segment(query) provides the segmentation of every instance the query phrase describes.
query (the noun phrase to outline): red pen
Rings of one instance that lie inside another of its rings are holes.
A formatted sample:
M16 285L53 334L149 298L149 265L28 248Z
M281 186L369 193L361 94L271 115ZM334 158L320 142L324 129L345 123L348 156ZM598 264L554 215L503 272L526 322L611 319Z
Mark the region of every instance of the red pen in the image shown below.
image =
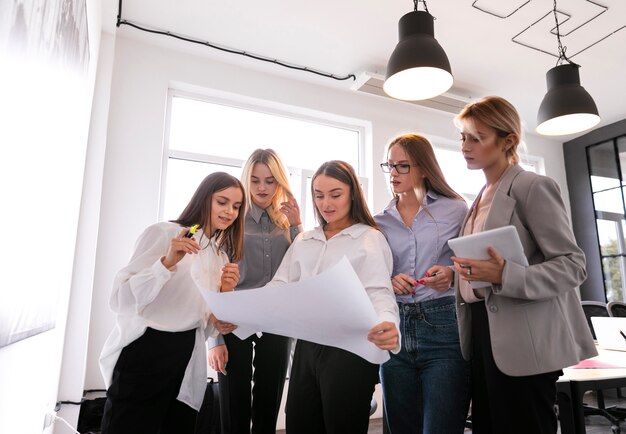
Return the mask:
M427 278L436 276L442 273L441 271L437 271L422 278L418 281L418 284L423 284L425 279Z

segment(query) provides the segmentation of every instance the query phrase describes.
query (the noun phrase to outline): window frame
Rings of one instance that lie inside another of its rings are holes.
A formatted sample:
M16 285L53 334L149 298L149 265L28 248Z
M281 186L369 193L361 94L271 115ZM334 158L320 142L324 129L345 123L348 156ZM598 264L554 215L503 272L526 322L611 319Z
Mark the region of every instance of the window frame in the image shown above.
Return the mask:
M372 154L367 145L371 143L372 131L371 122L363 120L315 110L234 94L206 89L191 88L183 84L168 88L165 116L162 162L160 181L158 216L162 220L164 216L165 199L168 165L170 159L177 159L194 162L214 164L241 168L245 164L244 160L212 154L206 154L170 149L169 143L170 139L172 110L172 102L174 98L185 98L213 104L301 121L310 122L325 126L344 129L356 132L358 136L358 145L357 152L358 164L355 168L369 203L372 203L373 192L369 181L373 174L371 167ZM302 198L306 198L306 174L312 176L315 171L308 169L298 168L286 165L286 169L291 173L301 177L301 186L291 185L295 189L300 189ZM304 217L310 204L303 200L299 205Z

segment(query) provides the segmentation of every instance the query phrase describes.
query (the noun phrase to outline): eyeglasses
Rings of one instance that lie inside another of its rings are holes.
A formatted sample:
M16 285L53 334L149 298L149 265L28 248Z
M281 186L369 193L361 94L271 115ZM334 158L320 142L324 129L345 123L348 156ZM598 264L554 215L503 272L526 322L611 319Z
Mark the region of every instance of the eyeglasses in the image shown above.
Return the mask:
M411 165L406 163L402 163L396 164L385 162L387 163L381 163L380 166L383 172L386 173L390 173L392 169L395 169L397 173L402 174L406 174L410 172L410 168L412 167L416 167L415 165Z

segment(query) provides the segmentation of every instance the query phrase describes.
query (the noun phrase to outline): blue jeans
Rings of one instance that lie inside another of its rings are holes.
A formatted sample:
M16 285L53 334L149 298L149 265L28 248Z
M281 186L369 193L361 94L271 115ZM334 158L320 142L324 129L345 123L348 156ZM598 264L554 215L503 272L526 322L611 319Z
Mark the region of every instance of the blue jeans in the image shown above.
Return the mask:
M401 350L397 355L391 354L391 359L381 366L381 381L383 388L386 418L391 434L463 434L469 403L469 363L464 360L461 354L457 324L454 297L444 297L420 303L399 303L402 344Z

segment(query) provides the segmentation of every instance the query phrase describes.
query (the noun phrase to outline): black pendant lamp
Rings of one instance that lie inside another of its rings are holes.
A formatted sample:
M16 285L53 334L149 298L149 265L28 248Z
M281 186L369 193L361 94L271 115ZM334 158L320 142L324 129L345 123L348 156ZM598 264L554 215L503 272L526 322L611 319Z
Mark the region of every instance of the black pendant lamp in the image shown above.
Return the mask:
M399 41L388 61L386 77L383 87L384 91L391 97L402 100L421 100L431 98L446 92L452 85L453 81L449 60L444 50L434 37L434 18L428 11L425 1L423 1L426 11L417 11L418 0L414 0L415 9L402 17L399 22Z
M548 91L544 97L539 108L537 119L537 126L536 130L539 134L553 136L577 133L591 128L599 123L600 119L597 107L592 97L580 84L579 70L580 66L572 62L565 54L565 49L562 45L560 38L559 25L556 10L556 0L554 0L554 6L553 10L556 22L556 31L558 43L559 55L557 65L547 72L546 77ZM567 63L560 64L564 59Z

